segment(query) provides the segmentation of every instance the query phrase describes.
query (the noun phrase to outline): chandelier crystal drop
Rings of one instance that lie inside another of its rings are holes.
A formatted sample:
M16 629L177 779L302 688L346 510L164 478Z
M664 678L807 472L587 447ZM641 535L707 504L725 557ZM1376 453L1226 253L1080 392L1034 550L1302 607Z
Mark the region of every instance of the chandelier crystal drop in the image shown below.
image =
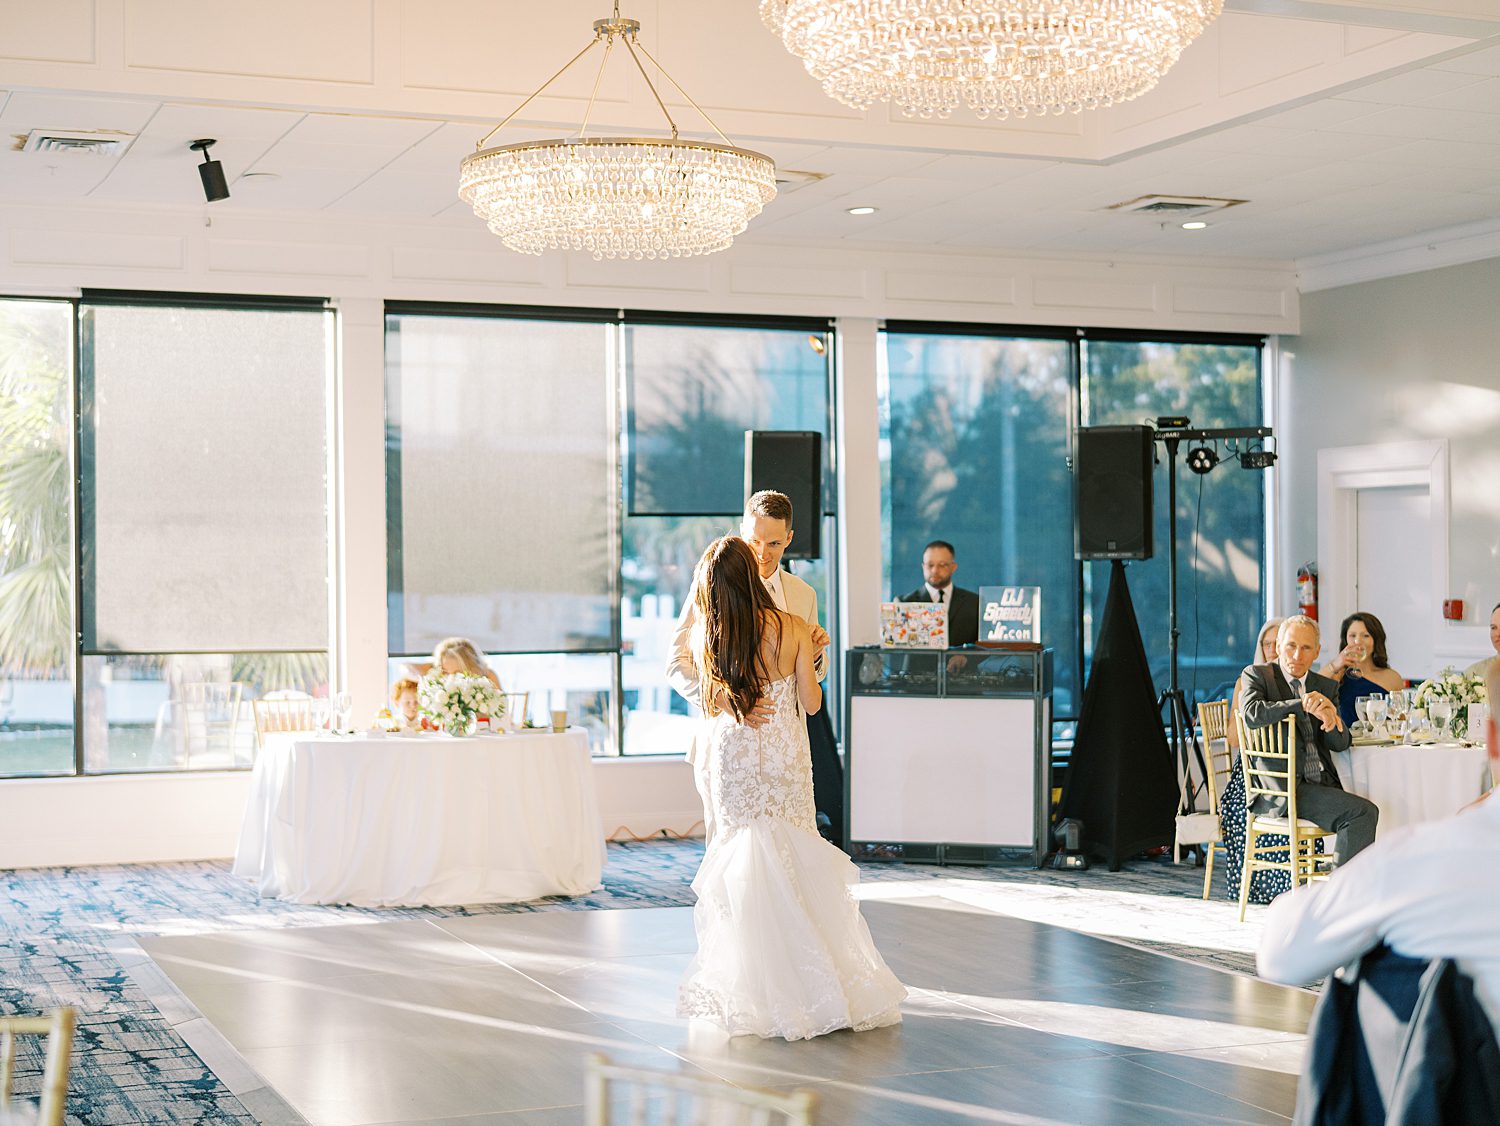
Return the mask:
M1222 10L1223 0L920 0L760 0L760 17L833 99L859 110L881 101L895 102L908 117L945 117L961 104L985 119L1073 113L1126 101L1150 90Z
M639 22L620 18L617 3L613 19L595 21L595 40L497 126L461 163L459 194L508 248L535 256L552 249L588 251L596 258L656 259L712 253L726 249L776 195L775 163L759 153L735 147L636 39ZM576 137L484 148L486 142L565 71L602 41L605 45L600 76L617 41L631 55L670 127L670 138L590 137L586 134L593 96ZM644 56L702 116L724 143L678 139L678 129L638 56Z

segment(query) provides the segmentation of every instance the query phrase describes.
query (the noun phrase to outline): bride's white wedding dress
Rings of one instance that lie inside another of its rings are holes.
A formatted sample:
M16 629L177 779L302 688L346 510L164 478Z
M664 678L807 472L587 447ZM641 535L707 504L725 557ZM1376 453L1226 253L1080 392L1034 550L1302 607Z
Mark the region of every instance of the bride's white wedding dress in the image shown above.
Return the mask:
M773 717L759 729L739 724L728 714L712 719L704 752L715 831L693 884L698 951L679 990L678 1016L708 1020L730 1033L803 1040L845 1027L860 1030L898 1023L905 990L878 955L853 893L859 871L846 855L817 834L808 741L793 674L768 686Z

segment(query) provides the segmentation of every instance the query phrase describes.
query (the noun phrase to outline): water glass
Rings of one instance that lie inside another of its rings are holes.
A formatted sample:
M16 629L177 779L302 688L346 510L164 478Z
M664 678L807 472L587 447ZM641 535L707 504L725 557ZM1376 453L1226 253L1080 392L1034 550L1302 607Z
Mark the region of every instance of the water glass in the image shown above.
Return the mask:
M1388 708L1388 703L1385 697L1372 695L1368 698L1367 711L1369 720L1374 727L1378 728L1384 723Z
M1436 726L1436 737L1439 742L1448 742L1450 738L1448 727L1453 715L1453 707L1450 701L1443 700L1433 700L1429 705L1428 711Z
M337 692L333 700L334 713L334 722L337 730L348 730L352 724L353 702L352 692L345 690Z

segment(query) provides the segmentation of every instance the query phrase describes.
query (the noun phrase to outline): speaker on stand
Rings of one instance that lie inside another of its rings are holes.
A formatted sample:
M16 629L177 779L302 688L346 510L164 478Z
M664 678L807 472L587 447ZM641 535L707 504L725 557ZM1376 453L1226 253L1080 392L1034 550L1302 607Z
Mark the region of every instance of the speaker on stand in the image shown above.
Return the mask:
M821 535L823 519L822 488L822 434L815 431L764 431L746 430L745 435L745 497L762 490L772 490L786 494L792 502L794 539L785 554L786 559L816 559L821 557Z
M1059 816L1081 822L1084 841L1103 854L1112 872L1135 852L1172 841L1178 790L1173 758L1166 736L1124 570L1124 561L1150 559L1153 554L1153 486L1155 429L1148 425L1081 428L1076 433L1074 464L1075 554L1079 560L1112 562L1109 591L1097 636Z
M1149 426L1102 426L1077 429L1074 460L1075 556L1081 560L1145 560L1153 556L1153 505L1154 429Z

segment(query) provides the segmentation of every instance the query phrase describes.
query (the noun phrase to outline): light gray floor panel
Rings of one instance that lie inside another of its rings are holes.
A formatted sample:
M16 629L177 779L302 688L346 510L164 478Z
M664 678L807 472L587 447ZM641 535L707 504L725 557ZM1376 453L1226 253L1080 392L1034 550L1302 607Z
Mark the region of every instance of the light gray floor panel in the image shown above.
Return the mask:
M154 963L137 970L182 991L173 1011L210 1023L227 1047L213 1053L241 1088L262 1080L287 1106L266 1095L268 1119L299 1113L314 1126L509 1126L581 1123L584 1062L595 1051L624 1062L763 1087L810 1086L820 1095L819 1123L924 1126L982 1122L1164 1126L1202 1122L1285 1123L1293 1108L1303 1032L1316 997L1061 928L933 896L865 902L864 910L877 944L911 991L900 1026L794 1043L732 1037L675 1017L675 991L695 947L690 908L542 912L145 939L141 944Z

